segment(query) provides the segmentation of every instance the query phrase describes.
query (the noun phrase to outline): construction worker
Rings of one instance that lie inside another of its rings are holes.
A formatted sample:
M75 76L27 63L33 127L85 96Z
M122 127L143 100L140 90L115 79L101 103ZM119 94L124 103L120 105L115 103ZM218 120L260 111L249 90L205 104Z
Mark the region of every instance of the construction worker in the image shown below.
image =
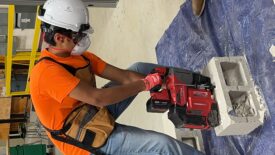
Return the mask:
M192 5L192 8L193 14L199 17L200 16L201 16L205 7L205 1L207 0L193 0L191 1Z
M146 155L181 155L202 154L200 152L191 147L164 134L115 123L111 133L103 145L90 151L85 147L69 142L74 138L67 138L68 141L61 141L53 137L54 131L63 131L63 125L68 115L83 102L99 109L106 107L109 113L115 121L128 106L139 92L146 91L162 83L159 73L149 74L157 65L146 63L136 63L126 70L120 69L107 63L92 53L86 51L90 45L89 34L93 31L89 23L89 15L87 9L81 0L47 0L41 9L38 17L42 22L41 26L43 34L44 41L48 44L47 48L41 51L41 57L39 61L32 70L30 78L30 89L32 101L38 117L43 125L47 130L47 134L56 147L65 155L88 155L92 154L127 155L133 154ZM107 79L111 81L102 88L96 88L94 75ZM92 135L86 139L93 139Z

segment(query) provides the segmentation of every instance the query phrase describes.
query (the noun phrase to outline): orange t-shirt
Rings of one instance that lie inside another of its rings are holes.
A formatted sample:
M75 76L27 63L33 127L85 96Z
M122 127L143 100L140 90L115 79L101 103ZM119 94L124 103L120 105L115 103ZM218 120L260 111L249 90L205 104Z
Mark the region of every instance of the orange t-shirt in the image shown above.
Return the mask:
M36 113L40 121L44 125L48 128L53 130L57 130L61 129L64 121L66 117L80 102L68 96L71 91L76 87L80 80L69 72L62 66L54 62L47 60L43 60L34 66L31 73L30 80L30 90L31 96ZM81 56L59 57L49 52L46 49L41 52L41 57L50 57L61 63L62 63L78 68L87 65L87 61ZM48 132L49 137L55 145L65 155L89 155L89 152L69 144L64 143L53 139ZM105 69L106 63L94 54L87 52L86 51L83 55L90 60L92 68L91 67L92 72L98 75L102 73Z

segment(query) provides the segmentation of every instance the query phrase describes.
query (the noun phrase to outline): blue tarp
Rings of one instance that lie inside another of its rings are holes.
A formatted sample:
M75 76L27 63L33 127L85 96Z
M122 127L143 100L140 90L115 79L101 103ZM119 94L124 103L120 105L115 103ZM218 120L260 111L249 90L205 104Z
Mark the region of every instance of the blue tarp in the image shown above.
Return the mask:
M195 71L201 71L212 57L223 56L237 56L244 55L247 59L255 84L261 88L263 94L270 112L265 121L264 125L258 128L248 135L244 136L229 136L217 137L213 130L207 131L203 131L203 135L206 154L219 155L260 155L275 155L275 74L275 59L269 51L270 47L275 44L275 6L273 0L206 0L206 7L202 17L195 17L192 13L191 0L187 0L181 7L179 12L158 43L156 49L157 59L159 64L184 68Z

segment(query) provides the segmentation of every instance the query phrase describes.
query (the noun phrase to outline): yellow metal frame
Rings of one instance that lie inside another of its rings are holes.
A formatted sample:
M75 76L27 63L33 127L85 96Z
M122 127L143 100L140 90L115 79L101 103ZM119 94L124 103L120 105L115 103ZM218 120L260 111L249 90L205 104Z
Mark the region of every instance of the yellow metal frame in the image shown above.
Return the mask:
M15 6L13 5L9 5L8 10L8 28L7 49L7 53L5 59L5 69L6 89L6 96L8 96L29 95L29 81L27 81L25 91L15 92L11 92L11 80L12 64L16 64L13 61L24 61L29 61L29 65L28 78L29 80L30 72L35 64L35 60L39 60L40 53L37 53L38 48L39 44L40 28L41 21L37 18L36 17L34 32L32 48L32 51L18 52L17 51L15 55L14 56L12 52L13 50L13 36L14 26L15 10ZM40 7L37 7L37 12L39 8Z

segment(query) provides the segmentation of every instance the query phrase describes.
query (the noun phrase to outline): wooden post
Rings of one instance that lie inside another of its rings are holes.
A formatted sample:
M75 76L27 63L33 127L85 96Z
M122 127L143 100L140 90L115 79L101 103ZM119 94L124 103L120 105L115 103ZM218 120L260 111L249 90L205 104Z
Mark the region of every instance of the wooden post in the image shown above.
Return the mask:
M10 119L11 107L11 97L0 97L0 119ZM6 124L0 124L0 140L4 142L5 142L6 146L5 145L6 155L9 155L9 136L10 124L8 123L4 123Z

